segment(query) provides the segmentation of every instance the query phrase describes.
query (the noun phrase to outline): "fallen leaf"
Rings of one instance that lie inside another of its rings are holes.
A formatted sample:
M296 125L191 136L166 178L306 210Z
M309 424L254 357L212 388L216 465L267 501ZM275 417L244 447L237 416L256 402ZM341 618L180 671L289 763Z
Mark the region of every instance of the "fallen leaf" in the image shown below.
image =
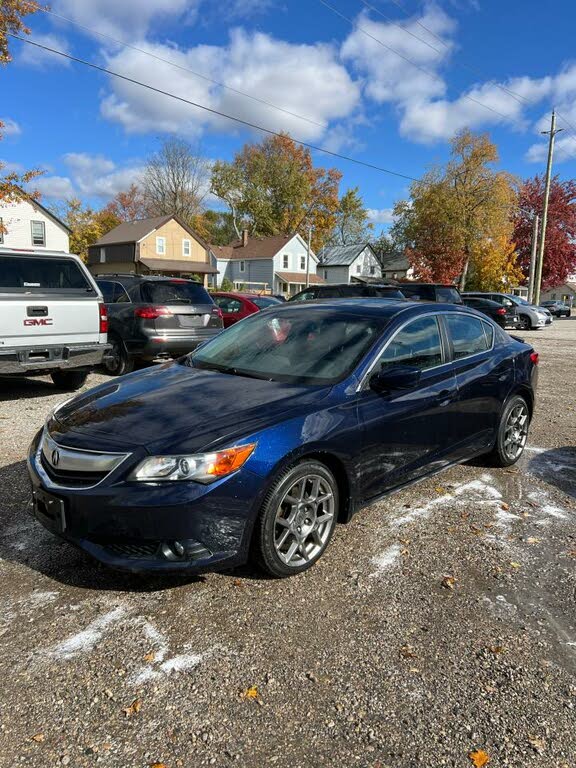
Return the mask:
M139 712L141 708L141 701L138 699L134 699L132 703L127 707L122 710L127 718Z
M467 512L464 512L460 513L460 518L464 520L468 519L470 515L471 514Z
M448 589L449 589L453 590L457 582L456 578L450 575L445 575L442 581L442 586Z
M156 655L154 651L150 651L143 656L143 660L150 663L155 661Z
M257 686L252 686L242 692L241 697L245 699L259 699L259 692Z
M243 585L243 583L241 579L236 578L236 579L233 580L233 586L238 587L244 586Z
M155 762L151 764L150 768L167 768L166 764L161 762Z
M516 569L521 568L521 564L517 562L513 561L511 561L510 564L511 567Z
M45 737L43 733L37 733L31 737L35 742L40 743L44 742L45 741Z
M572 550L567 552L567 555L570 557L576 558L576 550Z
M406 644L400 648L400 655L404 658L417 658L417 654L414 647L412 645Z
M535 544L540 542L540 539L536 537L528 537L527 539L527 543L530 544Z
M439 486L434 489L438 494L444 494L446 493L446 489L443 487Z
M410 552L411 551L407 548L405 548L401 550L400 554L403 556L408 556Z
M529 736L528 741L531 746L538 754L542 754L544 752L546 745L544 739L540 737L534 736Z
M483 750L477 750L469 753L468 757L472 762L475 768L481 768L489 762L490 758L488 754Z
M417 668L413 668L415 667L409 669L409 672L413 674L419 674L420 672L421 671Z
M471 532L477 535L483 532L482 528L481 528L476 525L471 525L470 528Z
M505 511L506 511L510 509L510 505L507 503L503 502L501 505L501 509Z
M504 649L503 646L499 645L489 646L488 650L492 653L496 655L502 653Z

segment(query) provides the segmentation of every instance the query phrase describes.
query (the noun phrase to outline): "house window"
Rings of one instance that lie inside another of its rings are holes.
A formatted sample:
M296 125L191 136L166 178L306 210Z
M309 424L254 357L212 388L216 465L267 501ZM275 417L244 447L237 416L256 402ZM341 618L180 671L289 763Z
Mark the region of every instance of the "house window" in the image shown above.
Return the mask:
M551 295L551 299L554 300L557 298L556 293L552 293Z
M245 260L244 262L243 260L239 262L239 271L240 273L244 273L245 271Z
M370 275L375 275L375 266L370 266Z
M283 257L283 269L288 269L289 265L289 256L288 254L284 254Z
M33 246L46 246L45 229L45 225L43 221L31 221L31 225L32 243Z
M301 257L300 255L300 269L304 271L305 269L306 271L306 256L302 255Z
M156 237L156 254L159 255L165 255L166 251L166 238L164 237Z
M327 280L328 278L328 270L326 269L324 269L323 272L324 279Z
M188 239L183 239L182 244L182 250L183 256L188 257L191 255L191 241Z
M359 262L356 266L356 272L357 274L361 274L361 272L362 268L360 263Z
M105 248L103 247L99 249L99 257L100 263L105 263L106 261L106 257Z

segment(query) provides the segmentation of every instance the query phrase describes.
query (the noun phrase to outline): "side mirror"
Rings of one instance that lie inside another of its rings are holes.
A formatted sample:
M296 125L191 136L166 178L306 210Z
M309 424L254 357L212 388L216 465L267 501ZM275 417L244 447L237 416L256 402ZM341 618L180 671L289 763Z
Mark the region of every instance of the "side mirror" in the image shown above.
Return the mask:
M398 366L380 370L373 374L370 380L370 388L374 391L380 394L388 393L398 390L407 390L416 388L420 382L421 372L419 368L407 366Z

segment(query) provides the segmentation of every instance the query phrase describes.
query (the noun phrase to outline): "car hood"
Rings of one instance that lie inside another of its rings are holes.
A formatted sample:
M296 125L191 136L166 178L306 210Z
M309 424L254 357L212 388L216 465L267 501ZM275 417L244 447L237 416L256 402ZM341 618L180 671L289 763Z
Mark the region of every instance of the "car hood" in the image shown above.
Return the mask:
M169 363L125 376L97 387L73 399L57 411L49 430L65 437L65 442L89 449L94 440L99 451L104 441L112 446L144 446L150 453L178 448L179 452L201 450L210 445L246 435L284 419L287 413L297 408L304 412L329 394L331 387L313 387L260 380L192 368L178 363Z

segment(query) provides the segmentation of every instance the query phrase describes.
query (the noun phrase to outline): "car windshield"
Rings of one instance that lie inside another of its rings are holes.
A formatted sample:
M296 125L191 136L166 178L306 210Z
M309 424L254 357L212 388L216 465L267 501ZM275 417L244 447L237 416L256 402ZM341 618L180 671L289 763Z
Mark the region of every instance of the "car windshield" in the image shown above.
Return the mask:
M141 290L144 301L154 304L213 304L212 300L203 286L193 281L176 279L172 280L152 281L143 282Z
M250 299L259 309L263 309L268 307L282 303L279 300L272 297L259 296L257 297L250 297Z
M332 384L350 374L381 333L386 321L377 317L365 317L328 308L311 312L299 310L279 311L272 308L263 314L257 313L222 333L185 359L193 367L216 370L237 375L282 382L316 384Z
M518 296L512 296L514 295L508 297L510 298L510 299L518 304L528 306L533 306L528 301Z

